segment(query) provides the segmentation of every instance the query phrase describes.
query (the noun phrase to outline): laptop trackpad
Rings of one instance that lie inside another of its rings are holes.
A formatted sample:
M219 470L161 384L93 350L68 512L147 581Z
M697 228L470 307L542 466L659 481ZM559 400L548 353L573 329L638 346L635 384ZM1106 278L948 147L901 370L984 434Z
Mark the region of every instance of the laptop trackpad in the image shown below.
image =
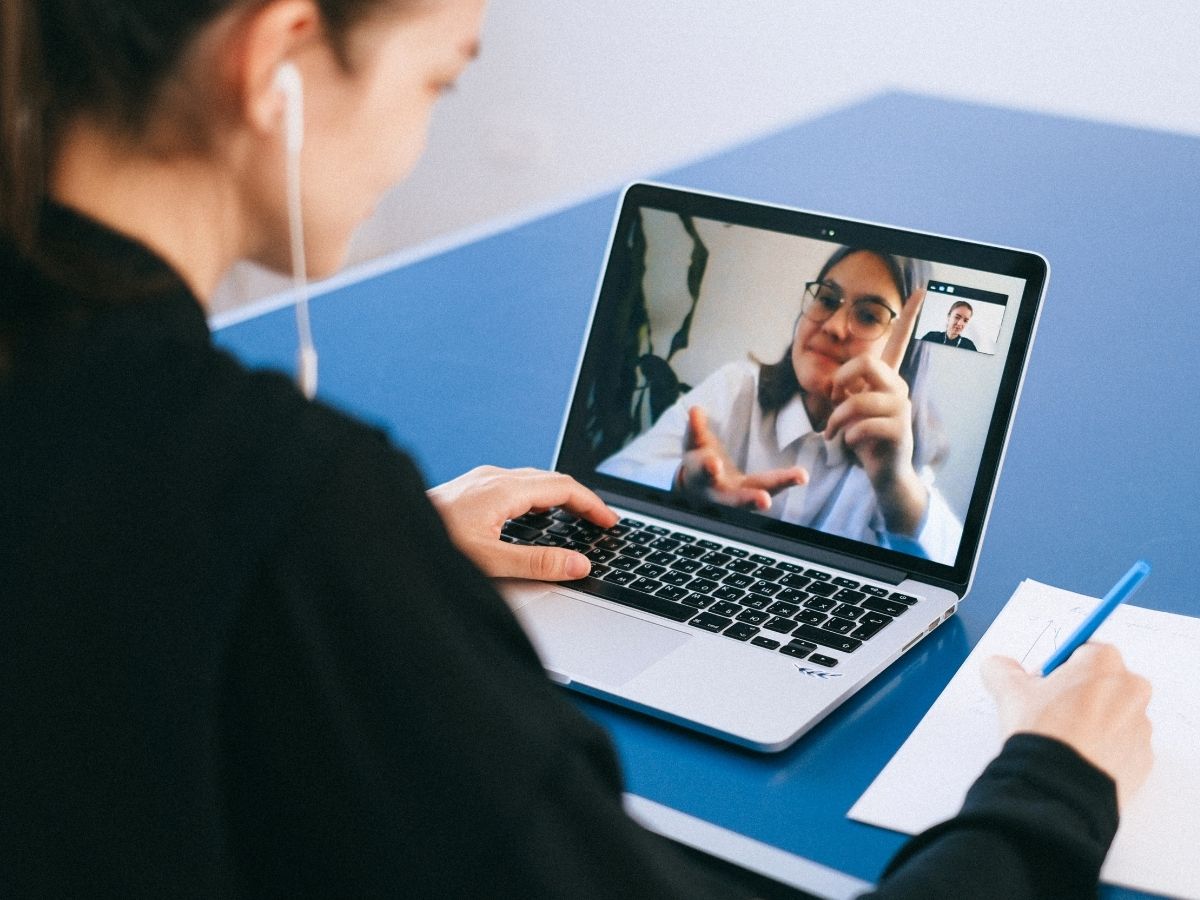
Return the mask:
M519 609L517 616L537 649L545 667L574 680L598 686L619 687L688 641L693 636L555 592L548 592Z

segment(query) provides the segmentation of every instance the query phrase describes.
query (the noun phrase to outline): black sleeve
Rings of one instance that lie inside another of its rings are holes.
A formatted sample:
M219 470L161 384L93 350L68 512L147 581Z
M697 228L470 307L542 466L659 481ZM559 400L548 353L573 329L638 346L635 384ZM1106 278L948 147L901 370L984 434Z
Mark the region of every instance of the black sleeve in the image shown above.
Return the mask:
M890 863L877 890L867 896L876 900L959 898L1010 900L1014 898L1096 898L1100 868L1116 831L1118 817L1114 782L1061 742L1027 733L1010 737L1003 750L972 786L958 815L910 840Z
M603 898L739 896L736 890L707 876L666 841L636 825L622 810L619 770L607 738L549 682L523 632L492 585L452 547L411 463L378 440L357 441L323 469L321 481L262 576L262 582L238 623L225 681L220 745L226 761L231 853L248 894L274 896Z

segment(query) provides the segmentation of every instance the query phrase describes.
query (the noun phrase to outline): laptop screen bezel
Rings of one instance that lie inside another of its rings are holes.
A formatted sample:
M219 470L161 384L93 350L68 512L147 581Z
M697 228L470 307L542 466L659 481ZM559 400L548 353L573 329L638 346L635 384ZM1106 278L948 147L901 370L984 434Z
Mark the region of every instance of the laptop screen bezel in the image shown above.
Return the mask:
M697 506L662 490L606 475L579 461L584 454L587 399L580 386L589 383L589 374L608 362L611 346L606 313L612 308L628 267L628 249L620 239L642 207L825 241L835 231L837 243L1023 279L1024 287L984 444L978 475L968 506L957 556L952 566L729 507L707 506L701 513L717 533L762 534L778 548L780 539L795 545L795 554L802 557L809 546L854 565L900 572L915 579L947 588L961 596L967 591L977 561L1049 274L1045 258L1032 252L760 202L651 183L633 183L622 194L608 248L555 457L555 467L609 498L628 498L644 509L650 504L667 520L674 512L694 523Z

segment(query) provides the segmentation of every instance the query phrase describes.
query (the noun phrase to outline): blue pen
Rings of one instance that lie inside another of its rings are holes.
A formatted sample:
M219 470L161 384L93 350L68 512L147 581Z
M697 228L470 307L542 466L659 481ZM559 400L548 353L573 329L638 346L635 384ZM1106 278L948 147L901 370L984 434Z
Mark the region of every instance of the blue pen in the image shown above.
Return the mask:
M1139 560L1130 569L1109 591L1100 603L1077 628L1060 648L1047 660L1042 669L1042 676L1046 676L1068 659L1071 654L1081 645L1087 641L1118 605L1128 598L1141 584L1150 572L1150 566L1145 560Z

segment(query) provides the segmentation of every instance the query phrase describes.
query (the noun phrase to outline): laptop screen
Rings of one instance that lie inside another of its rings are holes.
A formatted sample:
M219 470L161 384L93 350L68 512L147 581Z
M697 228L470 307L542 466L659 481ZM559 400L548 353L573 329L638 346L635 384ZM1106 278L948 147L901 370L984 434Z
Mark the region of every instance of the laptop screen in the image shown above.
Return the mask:
M633 185L623 197L557 464L593 487L895 567L964 586L974 564L1045 280L1045 262L1034 254L653 185Z

